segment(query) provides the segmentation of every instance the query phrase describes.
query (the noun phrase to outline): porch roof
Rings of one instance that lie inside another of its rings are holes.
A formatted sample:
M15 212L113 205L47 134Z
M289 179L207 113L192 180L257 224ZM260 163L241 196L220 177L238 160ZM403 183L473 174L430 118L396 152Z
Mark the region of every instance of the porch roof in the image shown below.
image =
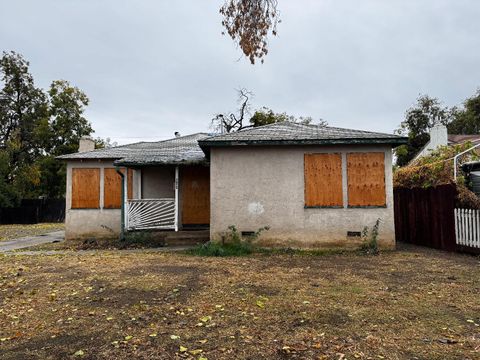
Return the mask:
M247 128L236 132L213 136L202 139L199 142L201 148L207 151L209 147L222 146L261 145L327 145L350 144L390 144L394 146L406 143L407 138L391 134L324 126L302 124L290 122L282 122L251 128Z
M98 149L93 151L81 153L77 153L60 156L57 158L65 160L114 160L114 165L125 166L140 166L160 164L185 164L202 163L206 161L205 154L199 146L198 141L209 136L207 133L197 133L191 135L183 136L156 142L142 142L104 149Z

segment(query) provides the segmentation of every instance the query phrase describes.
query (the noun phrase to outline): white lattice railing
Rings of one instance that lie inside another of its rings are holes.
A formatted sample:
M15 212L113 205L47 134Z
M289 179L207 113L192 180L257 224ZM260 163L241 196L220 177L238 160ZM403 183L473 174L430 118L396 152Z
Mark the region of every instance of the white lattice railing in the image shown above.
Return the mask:
M461 245L480 249L480 210L463 209L457 208L455 210L455 221L456 243L459 245Z
M175 198L164 198L162 199L133 199L127 201L126 214L126 226L128 230L155 229L175 229Z

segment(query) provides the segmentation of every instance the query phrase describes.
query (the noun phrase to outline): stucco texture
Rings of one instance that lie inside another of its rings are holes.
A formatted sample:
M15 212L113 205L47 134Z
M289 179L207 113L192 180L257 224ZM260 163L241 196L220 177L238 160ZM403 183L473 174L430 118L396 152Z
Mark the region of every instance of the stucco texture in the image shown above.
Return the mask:
M103 208L104 202L104 168L114 168L113 160L69 160L67 164L66 208L65 227L65 236L67 240L72 239L101 238L114 238L119 237L121 226L121 209L109 209ZM173 166L159 166L157 167L148 167L134 170L133 175L133 198L136 199L142 198L147 199L163 198L168 197L173 198L175 195L174 187L175 171ZM72 191L72 168L96 168L100 169L100 197L99 202L101 206L97 209L72 209L71 205ZM179 191L180 203L181 204L181 187ZM178 213L181 218L181 205Z
M391 248L395 246L392 179L392 152L390 146L303 146L249 147L244 146L216 148L211 148L211 221L210 228L212 240L220 240L229 225L236 225L239 231L254 231L268 225L270 230L263 232L257 241L263 245L286 247L316 248L329 247L358 247L360 238L347 236L348 231L361 232L365 226L372 227L379 217L381 220L379 238L379 243L382 248ZM352 152L385 152L386 208L347 208L346 154ZM304 191L304 153L331 153L342 153L343 192L344 208L305 208Z

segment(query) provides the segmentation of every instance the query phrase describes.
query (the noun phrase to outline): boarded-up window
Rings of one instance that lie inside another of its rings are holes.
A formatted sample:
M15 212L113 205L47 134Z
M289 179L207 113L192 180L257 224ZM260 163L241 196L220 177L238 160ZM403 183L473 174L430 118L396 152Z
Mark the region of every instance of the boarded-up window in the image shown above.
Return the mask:
M309 207L322 206L328 207L331 206L343 206L342 179L342 160L340 154L305 154L304 159L305 189L305 206Z
M100 192L100 168L72 168L72 199L71 208L74 209L99 208Z
M348 153L347 158L348 188L348 205L353 207L358 206L386 206L385 177L384 153Z
M121 186L122 184L121 177L114 168L104 168L104 208L109 209L114 209L121 208L122 199L121 196ZM128 169L127 176L127 181L128 191L127 195L130 200L132 198L133 188L133 173L132 169ZM124 169L120 170L125 173Z

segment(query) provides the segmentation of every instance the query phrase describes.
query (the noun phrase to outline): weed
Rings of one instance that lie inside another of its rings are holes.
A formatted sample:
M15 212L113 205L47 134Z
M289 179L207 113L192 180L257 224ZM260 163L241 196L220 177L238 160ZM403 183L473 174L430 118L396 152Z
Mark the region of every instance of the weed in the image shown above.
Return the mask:
M222 242L213 242L211 241L188 250L187 253L191 255L220 257L227 256L244 256L259 251L253 243L260 235L264 231L270 228L267 226L260 228L251 235L244 238L242 238L241 234L237 229L235 225L230 225L225 233L222 237Z
M368 226L365 226L362 232L363 243L360 248L360 251L366 254L371 255L379 255L378 240L378 236L380 223L381 219L378 218L375 223L370 232Z
M150 232L146 231L137 231L133 232L127 232L125 235L125 239L118 242L119 248L140 247L156 247L165 245L163 244L159 244L155 239Z

